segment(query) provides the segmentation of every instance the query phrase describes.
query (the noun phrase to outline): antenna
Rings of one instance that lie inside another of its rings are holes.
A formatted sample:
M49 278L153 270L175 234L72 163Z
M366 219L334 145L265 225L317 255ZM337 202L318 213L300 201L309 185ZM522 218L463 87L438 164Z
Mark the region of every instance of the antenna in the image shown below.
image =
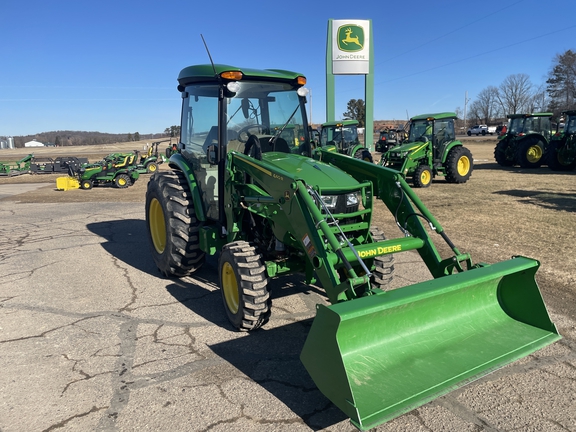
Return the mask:
M213 60L207 45L205 40L202 34L201 33L201 37L208 55L213 68L213 70L216 77L217 74Z

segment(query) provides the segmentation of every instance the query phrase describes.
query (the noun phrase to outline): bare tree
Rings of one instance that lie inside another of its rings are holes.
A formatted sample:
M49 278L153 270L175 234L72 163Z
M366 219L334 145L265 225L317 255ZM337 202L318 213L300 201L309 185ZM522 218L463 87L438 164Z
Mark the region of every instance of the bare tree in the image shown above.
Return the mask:
M532 90L533 86L528 75L522 73L518 74L510 75L506 77L499 87L497 95L498 102L504 114L515 114L530 111L532 99L533 99Z
M499 106L498 97L498 89L492 85L480 91L476 100L471 104L470 111L470 116L475 119L480 123L489 124L497 115Z

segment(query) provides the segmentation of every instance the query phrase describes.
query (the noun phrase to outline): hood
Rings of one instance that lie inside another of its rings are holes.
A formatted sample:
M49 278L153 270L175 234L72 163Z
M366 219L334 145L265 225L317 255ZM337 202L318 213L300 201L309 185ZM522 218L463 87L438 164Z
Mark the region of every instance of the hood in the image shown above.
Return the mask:
M340 187L349 187L359 183L351 176L337 167L300 155L275 152L269 152L262 155L262 160L274 166L278 169L286 172L295 179L301 179L310 185L316 185L321 188Z

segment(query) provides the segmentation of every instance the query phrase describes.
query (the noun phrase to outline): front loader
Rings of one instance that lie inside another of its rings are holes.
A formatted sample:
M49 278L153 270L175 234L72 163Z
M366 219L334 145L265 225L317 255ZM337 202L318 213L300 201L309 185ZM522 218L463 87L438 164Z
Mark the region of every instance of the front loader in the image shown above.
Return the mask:
M305 78L298 73L282 70L256 70L216 64L191 66L180 71L178 89L183 97L181 135L178 152L170 157L168 170L153 174L147 186L145 215L152 256L162 275L182 278L200 269L207 255L218 255L218 272L224 310L234 329L252 331L264 326L272 314L269 279L299 272L308 284L319 282L330 304L318 303L317 313L300 356L303 363L317 387L362 430L374 427L554 342L560 337L547 312L534 277L540 263L522 256L491 265L474 263L469 254L458 251L443 229L397 171L321 148L313 151L307 131ZM433 279L387 292L393 272L394 254L417 250ZM394 217L402 235L388 239L371 223L376 199L381 200ZM429 234L429 228L451 247L452 255L442 259ZM282 139L282 131L289 126L306 133L304 141Z

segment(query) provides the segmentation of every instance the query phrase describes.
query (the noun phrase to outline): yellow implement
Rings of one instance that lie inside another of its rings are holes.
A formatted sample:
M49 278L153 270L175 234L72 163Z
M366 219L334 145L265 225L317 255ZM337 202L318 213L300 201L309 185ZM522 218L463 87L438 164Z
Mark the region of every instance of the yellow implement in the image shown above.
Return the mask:
M56 180L56 189L58 190L62 190L66 191L67 190L76 189L80 188L80 184L77 178L76 178L68 176L64 177L58 177Z

